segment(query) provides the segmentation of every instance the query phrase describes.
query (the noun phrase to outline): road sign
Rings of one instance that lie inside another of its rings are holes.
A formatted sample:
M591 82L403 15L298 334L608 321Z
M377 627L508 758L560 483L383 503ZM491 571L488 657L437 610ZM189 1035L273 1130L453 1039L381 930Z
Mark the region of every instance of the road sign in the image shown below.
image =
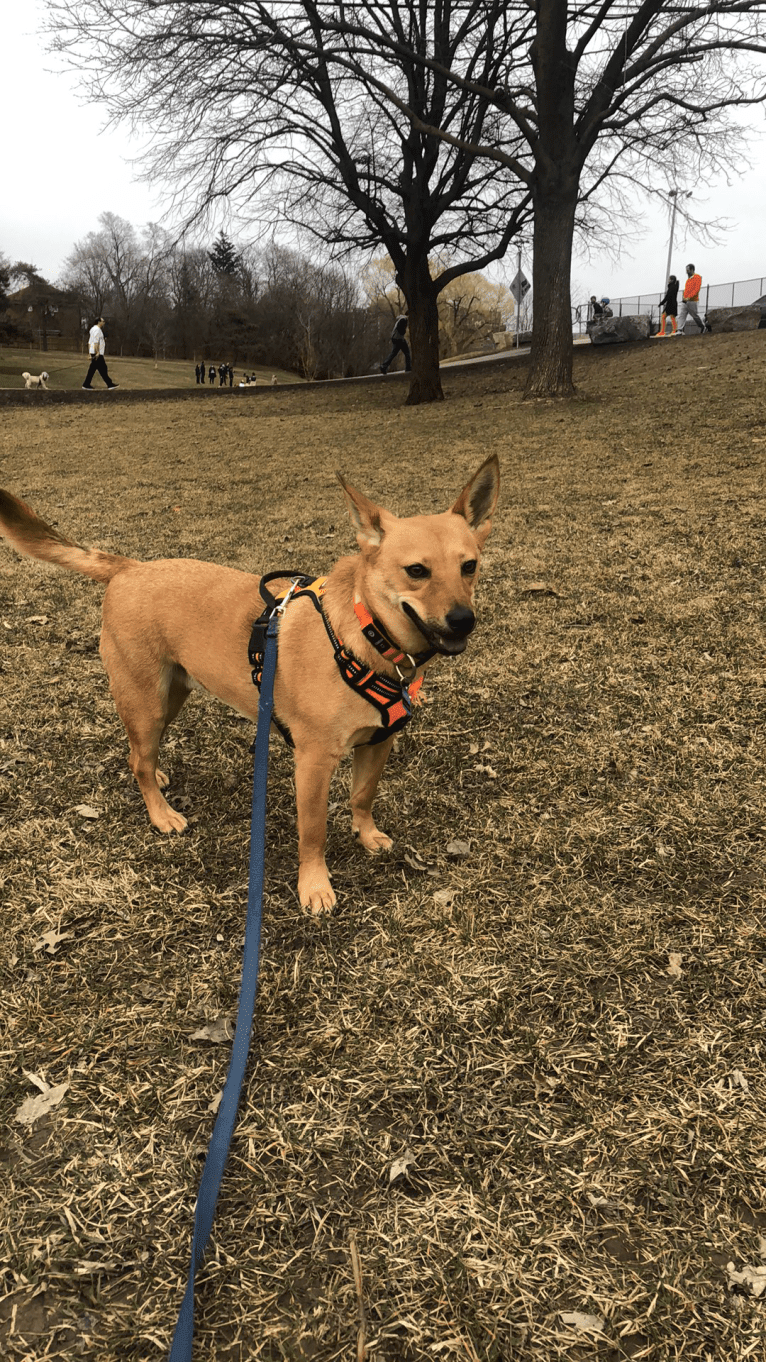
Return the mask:
M510 291L517 303L521 303L531 287L531 285L520 268L510 285Z

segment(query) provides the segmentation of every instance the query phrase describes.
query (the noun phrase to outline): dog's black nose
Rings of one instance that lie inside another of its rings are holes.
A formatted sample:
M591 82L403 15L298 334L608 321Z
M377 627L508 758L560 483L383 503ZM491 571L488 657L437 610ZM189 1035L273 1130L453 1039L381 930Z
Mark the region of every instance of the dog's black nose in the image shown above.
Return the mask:
M465 637L471 633L475 626L475 614L471 608L464 606L456 606L445 616L445 622L450 632L459 637Z

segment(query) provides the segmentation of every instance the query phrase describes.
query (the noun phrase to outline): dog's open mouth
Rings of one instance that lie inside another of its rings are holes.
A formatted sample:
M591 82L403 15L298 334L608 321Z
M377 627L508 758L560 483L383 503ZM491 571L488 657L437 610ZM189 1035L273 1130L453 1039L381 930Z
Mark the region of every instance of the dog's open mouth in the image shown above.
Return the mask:
M473 628L473 623L467 631L461 633L438 629L426 623L405 600L402 604L403 610L414 624L429 644L441 654L449 656L456 656L463 652L466 648L468 636Z

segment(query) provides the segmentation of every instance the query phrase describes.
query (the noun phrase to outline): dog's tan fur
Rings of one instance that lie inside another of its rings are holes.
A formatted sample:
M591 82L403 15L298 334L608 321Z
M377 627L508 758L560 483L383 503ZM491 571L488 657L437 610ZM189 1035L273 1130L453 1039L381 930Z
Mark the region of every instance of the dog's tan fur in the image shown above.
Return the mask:
M247 652L252 622L263 610L257 576L197 560L141 561L81 547L64 537L11 494L0 491L0 531L19 552L73 570L106 584L100 649L115 702L130 742L129 764L138 782L152 823L163 832L182 831L187 821L169 805L161 791L169 782L157 765L160 739L196 684L255 721L259 695L252 681ZM336 634L362 663L392 677L396 670L366 641L354 610L354 599L362 600L402 650L416 654L435 644L448 655L463 651L472 620L471 605L482 547L490 530L499 487L499 464L495 455L482 465L447 513L399 518L369 500L340 477L361 553L338 560L327 580L323 607ZM371 806L393 739L362 747L381 723L377 711L341 679L323 623L310 601L303 599L288 605L280 624L273 708L294 739L299 845L299 894L301 905L319 913L336 903L325 862L327 801L332 774L342 756L353 750L351 805L353 832L371 854L390 847L391 840L375 826ZM405 568L421 564L429 574L414 581ZM403 607L415 613L421 630Z
M34 376L25 370L21 375L25 382L25 389L36 388L42 388L47 390L47 382L49 375L45 370L38 376Z

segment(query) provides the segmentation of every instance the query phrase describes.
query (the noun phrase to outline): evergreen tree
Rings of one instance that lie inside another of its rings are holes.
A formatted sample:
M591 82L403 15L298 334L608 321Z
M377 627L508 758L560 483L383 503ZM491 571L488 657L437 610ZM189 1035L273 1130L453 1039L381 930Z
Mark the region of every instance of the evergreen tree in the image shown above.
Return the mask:
M232 276L236 275L240 262L240 255L233 244L227 237L222 229L215 242L212 250L208 252L209 258L214 268L217 273Z

